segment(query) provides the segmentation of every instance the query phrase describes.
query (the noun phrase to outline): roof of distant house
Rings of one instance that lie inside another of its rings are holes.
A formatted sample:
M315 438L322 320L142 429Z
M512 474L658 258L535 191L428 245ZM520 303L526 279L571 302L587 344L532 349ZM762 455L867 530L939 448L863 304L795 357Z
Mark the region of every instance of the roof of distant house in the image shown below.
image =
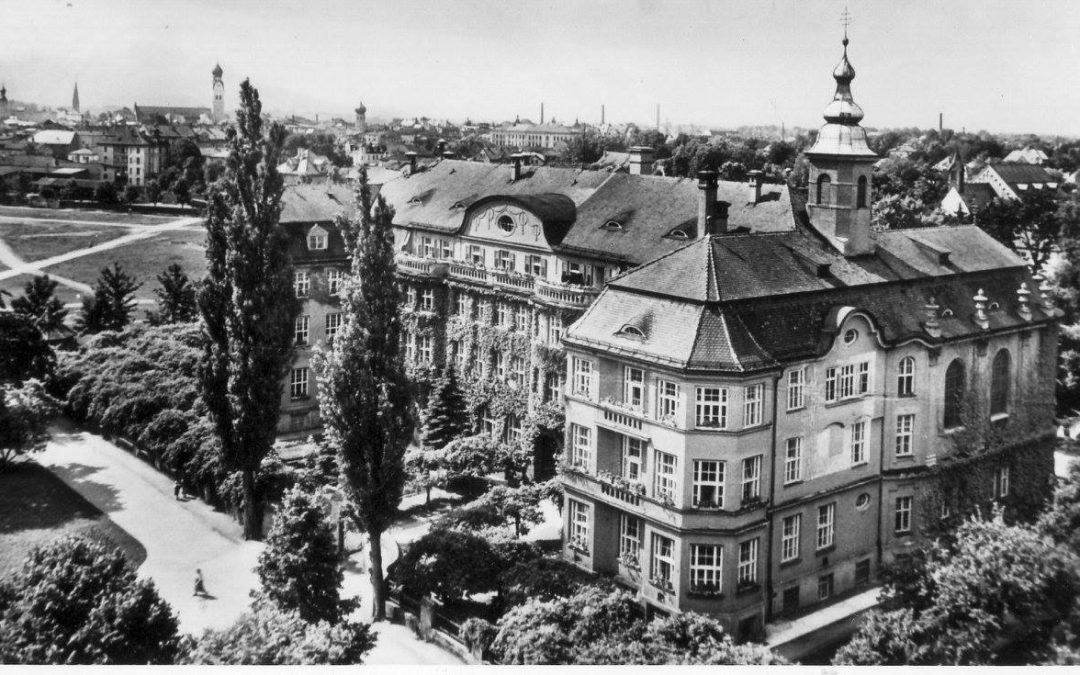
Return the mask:
M32 138L33 143L40 145L69 145L75 142L77 132L73 131L56 129L52 130L42 130L35 133Z

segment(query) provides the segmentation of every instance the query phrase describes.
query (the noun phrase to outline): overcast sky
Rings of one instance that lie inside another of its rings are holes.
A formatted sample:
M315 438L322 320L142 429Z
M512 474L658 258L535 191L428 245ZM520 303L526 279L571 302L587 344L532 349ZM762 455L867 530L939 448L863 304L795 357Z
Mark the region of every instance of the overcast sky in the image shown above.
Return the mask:
M652 122L658 102L664 122L731 126L774 123L816 128L834 87L830 74L841 54L840 16L846 4L852 14L850 58L858 74L852 88L870 126L936 126L939 110L951 129L1080 134L1080 1L908 0L737 0L576 0L297 0L0 0L0 76L12 98L54 105L69 105L72 85L78 79L82 107L132 103L210 106L211 69L219 60L225 72L227 108L235 105L238 82L247 75L260 90L266 109L288 114L347 113L362 99L370 117L417 116L503 120L519 115L536 119L543 100L549 120L598 122L602 102L609 121Z

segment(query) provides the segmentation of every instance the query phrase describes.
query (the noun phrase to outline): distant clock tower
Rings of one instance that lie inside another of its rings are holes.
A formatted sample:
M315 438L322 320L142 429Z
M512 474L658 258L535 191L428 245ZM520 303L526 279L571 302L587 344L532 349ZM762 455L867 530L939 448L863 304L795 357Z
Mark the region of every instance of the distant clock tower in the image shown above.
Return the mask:
M212 115L214 123L219 123L225 120L224 99L224 86L222 78L223 70L218 63L212 71L213 79L213 96Z

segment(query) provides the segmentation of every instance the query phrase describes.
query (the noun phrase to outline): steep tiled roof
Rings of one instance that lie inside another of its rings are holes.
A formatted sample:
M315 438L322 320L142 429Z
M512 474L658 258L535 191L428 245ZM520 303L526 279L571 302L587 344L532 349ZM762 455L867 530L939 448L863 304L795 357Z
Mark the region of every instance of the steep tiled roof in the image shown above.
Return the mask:
M282 211L280 221L285 224L292 223L323 223L332 222L337 215L352 216L355 211L355 198L352 188L348 185L323 182L291 185L287 186L282 198Z
M35 133L32 139L33 143L41 145L69 145L73 143L77 133L73 131L57 130L43 130Z
M1040 166L1026 163L1000 163L988 167L994 171L1007 183L1011 184L1022 183L1049 183L1058 181Z

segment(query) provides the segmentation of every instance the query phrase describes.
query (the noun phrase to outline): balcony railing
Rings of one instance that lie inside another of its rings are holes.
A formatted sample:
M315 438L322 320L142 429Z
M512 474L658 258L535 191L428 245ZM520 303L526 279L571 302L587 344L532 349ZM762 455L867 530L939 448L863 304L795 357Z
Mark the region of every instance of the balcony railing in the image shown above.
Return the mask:
M535 286L537 295L543 300L557 304L573 307L586 307L595 299L598 289L570 284L558 284L537 279Z
M449 273L451 277L481 282L487 281L487 270L483 267L466 263L458 262L451 262L449 265Z
M601 482L600 487L603 494L636 507L639 504L641 492L635 489L624 487L611 483Z
M494 285L505 287L514 290L523 291L531 293L533 291L535 278L531 276L500 270L488 270L487 280Z
M434 259L404 254L399 254L396 258L396 262L399 268L421 274L430 274L432 270L438 261Z

